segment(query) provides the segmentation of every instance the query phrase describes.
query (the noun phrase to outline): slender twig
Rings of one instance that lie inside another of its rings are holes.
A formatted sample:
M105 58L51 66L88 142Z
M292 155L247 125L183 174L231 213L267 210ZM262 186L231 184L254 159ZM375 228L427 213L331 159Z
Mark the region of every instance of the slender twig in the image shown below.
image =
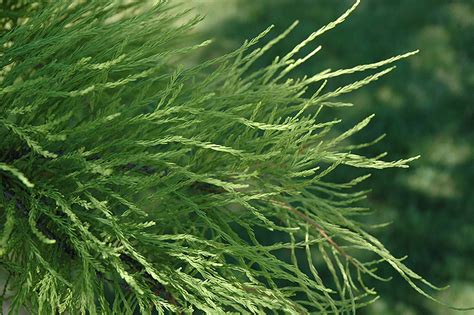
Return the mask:
M275 200L271 200L272 204L285 209L305 220L309 224L316 228L320 235L330 244L342 255L356 266L360 265L354 260L354 258L348 254L332 239L321 225L313 219L304 213L289 205Z

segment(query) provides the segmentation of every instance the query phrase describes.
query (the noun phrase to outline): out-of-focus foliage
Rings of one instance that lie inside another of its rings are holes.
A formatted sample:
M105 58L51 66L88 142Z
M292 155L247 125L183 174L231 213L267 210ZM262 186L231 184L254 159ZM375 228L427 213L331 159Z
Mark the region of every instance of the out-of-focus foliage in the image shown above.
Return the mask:
M368 138L367 131L375 136L386 132L388 140L375 147L402 157L420 153L423 157L413 165L414 170L407 173L376 174L368 182L373 191L369 197L369 205L378 210L379 221L393 221L391 226L378 232L396 254L408 253L409 263L415 270L425 272L441 283L453 284L452 290L441 294L455 302L472 305L474 301L474 197L472 186L474 179L474 2L467 0L452 1L436 0L365 0L355 14L331 36L322 37L318 43L323 45L323 50L303 67L298 69L299 74L314 74L328 67L333 68L346 67L356 63L372 61L396 53L419 48L421 53L398 67L389 80L382 80L351 96L351 100L358 106L336 113L350 123L364 114L375 112L377 120L361 137ZM307 34L333 19L349 5L352 1L316 0L210 0L195 2L208 16L204 33L216 37L216 42L206 53L213 55L235 48L250 34L255 34L273 23L277 32L284 29L295 20L300 20L300 25L292 36L270 52L260 62L268 65L276 55L281 55ZM383 292L384 299L371 310L377 314L424 314L438 312L437 307L410 292L402 281L394 281L385 286L377 285ZM374 153L372 148L367 148L368 154Z

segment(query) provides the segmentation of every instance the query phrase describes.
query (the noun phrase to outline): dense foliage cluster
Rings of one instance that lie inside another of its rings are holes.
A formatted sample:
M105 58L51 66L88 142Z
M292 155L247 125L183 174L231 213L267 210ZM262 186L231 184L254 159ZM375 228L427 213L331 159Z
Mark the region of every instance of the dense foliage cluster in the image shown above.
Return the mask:
M358 145L349 145L347 139L369 124L371 115L344 133L334 133L332 128L341 120L322 120L321 113L325 108L351 106L335 99L374 81L395 68L391 66L334 90L326 89L327 80L339 76L380 68L413 54L409 53L375 63L333 71L329 70L299 79L288 78L288 74L320 50L318 46L307 56L298 56L303 47L312 45L316 38L345 20L359 2L335 21L309 35L307 39L266 67L254 69L255 61L290 33L297 23L260 48L257 42L269 33L270 28L234 52L196 65L188 65L194 50L206 44L187 45L189 31L199 19L188 19L188 12L163 2L148 7L143 1L76 1L2 2L0 21L0 220L1 224L0 263L7 277L1 302L9 301L12 315L23 307L37 314L119 314L205 311L210 313L282 311L290 313L321 312L352 312L376 298L376 292L363 283L366 276L384 279L376 273L376 264L389 263L415 290L426 295L420 285L431 285L390 254L355 218L369 211L357 205L367 192L352 190L366 175L345 183L333 183L326 176L340 166L381 169L406 166L410 160L384 161L385 154L367 158L356 151L381 139ZM359 252L371 252L373 259L369 261L359 259ZM269 230L274 239L262 238L260 232ZM323 269L329 271L330 278L320 276Z

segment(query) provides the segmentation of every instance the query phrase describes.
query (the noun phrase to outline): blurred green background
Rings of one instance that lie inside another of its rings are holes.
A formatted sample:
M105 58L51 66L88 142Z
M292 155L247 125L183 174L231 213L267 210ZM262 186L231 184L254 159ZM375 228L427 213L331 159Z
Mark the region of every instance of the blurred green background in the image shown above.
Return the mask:
M382 59L416 49L422 50L419 54L398 64L396 70L379 81L346 97L356 106L331 113L345 120L341 128L350 126L372 113L376 113L376 120L354 140L370 140L385 132L388 136L380 143L364 152L370 155L387 151L393 159L421 154L422 158L414 163L409 170L393 170L377 172L364 184L373 189L366 204L377 210L374 222L392 221L392 225L374 232L397 257L408 255L407 265L437 285L451 284L451 289L433 294L448 303L458 306L474 306L474 298L474 148L474 0L364 0L355 13L341 26L319 38L312 48L321 43L324 49L297 71L296 75L314 74L327 68L345 68ZM192 4L207 17L199 30L201 37L215 39L215 43L202 52L202 58L220 55L240 46L245 39L255 36L271 24L275 24L274 36L284 30L295 20L300 20L300 24L294 32L261 60L260 65L267 65L278 55L283 55L312 32L342 14L354 2L342 0L193 0ZM361 314L458 314L431 302L416 293L401 278L395 277L393 281L386 283L373 283L383 297ZM339 86L343 81L330 82L329 88ZM384 274L394 274L388 267Z

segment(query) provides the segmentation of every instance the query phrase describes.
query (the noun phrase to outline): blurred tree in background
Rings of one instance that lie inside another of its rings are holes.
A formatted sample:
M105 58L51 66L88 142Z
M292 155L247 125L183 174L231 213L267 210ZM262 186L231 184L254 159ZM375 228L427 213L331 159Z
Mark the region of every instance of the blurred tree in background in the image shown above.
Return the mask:
M471 184L474 180L474 106L473 102L474 82L474 2L470 0L447 1L439 0L365 0L355 14L329 36L322 36L320 43L324 48L294 75L314 74L326 68L336 69L374 61L418 48L422 53L401 64L393 74L350 96L355 105L352 109L335 112L346 121L340 128L349 126L365 115L376 113L376 120L360 136L364 139L375 138L386 131L388 139L366 150L368 154L388 150L394 159L421 154L422 158L407 172L391 171L376 173L365 185L374 188L366 204L377 211L379 222L391 221L391 226L376 232L396 255L409 254L408 265L439 284L451 284L451 289L440 293L441 298L453 304L470 305L474 304L474 197ZM350 5L352 1L316 0L197 0L192 2L208 17L202 27L202 37L215 37L216 41L203 54L215 56L235 48L270 25L275 24L274 34L279 34L295 20L300 20L300 24L290 37L264 57L259 64L268 64L277 56L283 55L314 30L335 18ZM413 292L403 280L397 278L385 285L375 284L384 298L365 312L376 314L447 314L447 309L441 309ZM335 80L330 84L337 85L342 82Z

